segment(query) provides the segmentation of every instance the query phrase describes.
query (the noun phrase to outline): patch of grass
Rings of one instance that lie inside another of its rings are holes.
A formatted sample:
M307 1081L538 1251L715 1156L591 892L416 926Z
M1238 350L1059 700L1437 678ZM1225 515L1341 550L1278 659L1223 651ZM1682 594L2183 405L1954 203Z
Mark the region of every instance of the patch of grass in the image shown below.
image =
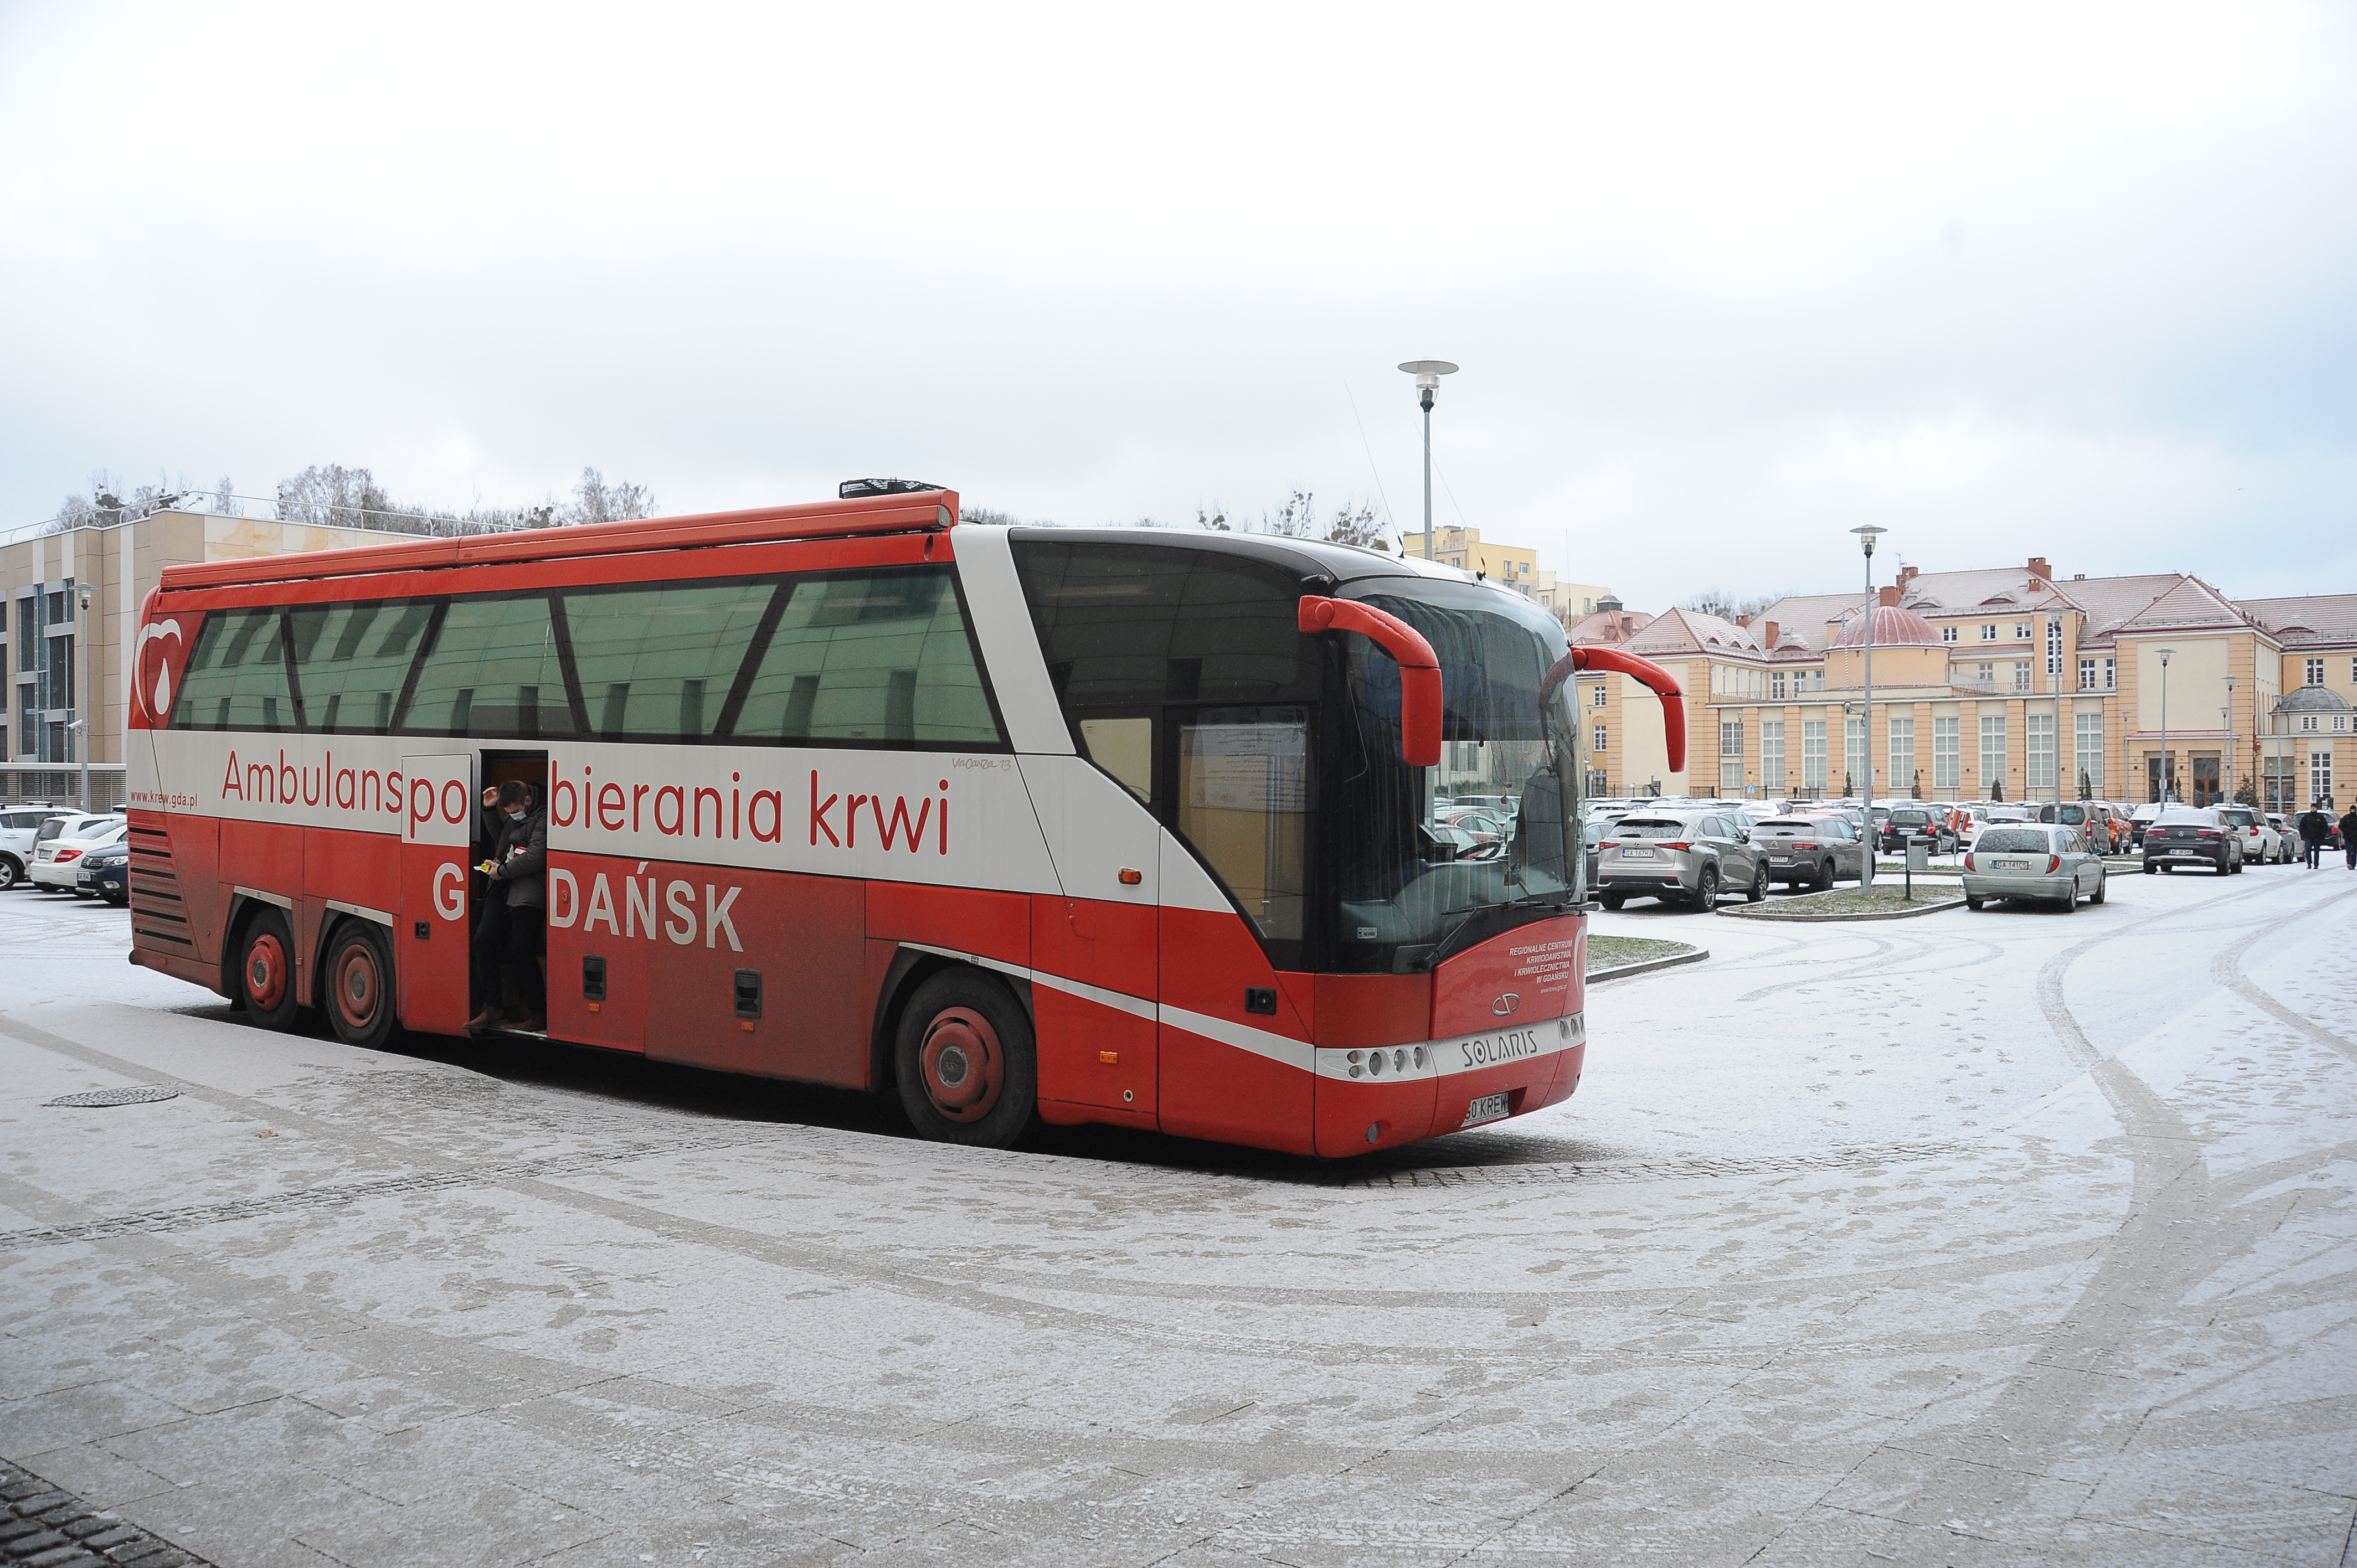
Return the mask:
M1906 898L1902 886L1879 880L1871 890L1852 888L1773 900L1766 904L1721 911L1747 918L1762 919L1823 918L1907 912L1927 912L1936 907L1961 903L1961 894L1952 888L1920 886L1912 901Z
M1679 956L1697 951L1697 945L1666 940L1591 934L1588 940L1587 958L1587 972L1590 973L1628 965Z

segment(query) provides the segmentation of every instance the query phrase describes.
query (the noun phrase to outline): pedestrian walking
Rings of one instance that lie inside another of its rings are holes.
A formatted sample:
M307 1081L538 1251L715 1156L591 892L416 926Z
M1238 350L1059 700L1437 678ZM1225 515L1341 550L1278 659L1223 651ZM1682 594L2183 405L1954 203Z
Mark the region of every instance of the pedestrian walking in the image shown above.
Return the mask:
M2323 846L2331 831L2330 822L2322 811L2320 800L2299 818L2298 828L2305 850L2305 863L2308 869L2319 869Z
M500 786L496 799L500 825L488 854L488 887L472 947L471 971L476 1013L466 1026L470 1034L500 1026L501 1022L501 962L514 965L525 1016L519 1027L535 1033L545 1029L545 985L540 960L544 940L546 823L525 785L512 780Z
M2357 871L2357 805L2352 805L2352 809L2340 820L2339 826L2342 848L2346 856L2349 870Z

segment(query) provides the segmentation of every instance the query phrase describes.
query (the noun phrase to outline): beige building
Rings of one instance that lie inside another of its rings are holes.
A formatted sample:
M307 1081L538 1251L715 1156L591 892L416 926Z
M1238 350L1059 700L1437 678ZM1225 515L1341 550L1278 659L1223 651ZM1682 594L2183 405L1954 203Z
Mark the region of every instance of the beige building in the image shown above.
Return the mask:
M63 805L80 802L84 744L80 724L87 717L90 801L95 810L120 805L124 800L123 729L139 611L167 565L246 558L379 542L404 535L173 510L118 524L38 533L0 543L0 669L5 669L5 706L0 713L0 802L39 800Z
M1524 547L1484 542L1478 529L1457 527L1433 530L1430 559L1515 588L1544 606L1568 628L1597 610L1601 601L1611 596L1609 587L1563 581L1538 567L1536 551ZM1420 559L1425 555L1425 534L1420 532L1404 534L1404 554Z
M1873 608L1872 712L1865 713L1866 595L1791 596L1740 623L1677 609L1656 618L1598 617L1575 629L1575 641L1616 641L1677 673L1688 693L1688 771L1663 773L1657 703L1625 676L1583 676L1582 712L1590 713L1591 792L1612 795L1661 791L1737 798L1817 798L1865 792L1866 736L1873 735L1876 794L1954 800L2049 799L2055 793L2140 802L2159 799L2164 768L2177 797L2200 804L2241 792L2278 810L2346 798L2357 755L2357 594L2238 602L2185 574L2057 579L2043 558L2020 567L1932 575L1906 568Z

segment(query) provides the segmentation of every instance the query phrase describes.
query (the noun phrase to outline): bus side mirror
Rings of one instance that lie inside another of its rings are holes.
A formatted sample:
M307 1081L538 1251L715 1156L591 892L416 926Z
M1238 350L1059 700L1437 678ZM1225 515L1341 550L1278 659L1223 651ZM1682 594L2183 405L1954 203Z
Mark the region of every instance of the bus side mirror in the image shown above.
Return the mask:
M1404 759L1410 767L1434 767L1441 761L1442 681L1436 655L1425 638L1404 621L1371 606L1353 601L1306 596L1299 602L1297 627L1307 636L1339 630L1366 636L1398 664L1402 689L1402 746Z

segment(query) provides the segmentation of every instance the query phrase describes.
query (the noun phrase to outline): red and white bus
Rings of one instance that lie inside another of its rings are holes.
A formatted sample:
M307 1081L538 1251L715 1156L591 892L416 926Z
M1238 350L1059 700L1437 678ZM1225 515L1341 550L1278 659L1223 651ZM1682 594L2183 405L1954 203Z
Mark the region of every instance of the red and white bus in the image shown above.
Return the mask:
M1032 1122L1103 1122L1319 1155L1347 1155L1532 1112L1570 1095L1582 1071L1585 921L1573 670L1593 662L1637 672L1675 706L1675 682L1627 654L1567 648L1562 627L1523 597L1448 569L1343 546L1208 532L960 526L954 492L909 486L834 502L167 568L140 627L130 762L135 962L215 989L274 1028L318 1009L345 1041L374 1045L396 1027L458 1034L469 1017L470 843L481 786L517 778L536 788L548 818L547 1032L550 1038L731 1071L896 1093L926 1136L1003 1146ZM1462 833L1440 817L1452 792L1509 800L1507 835Z

